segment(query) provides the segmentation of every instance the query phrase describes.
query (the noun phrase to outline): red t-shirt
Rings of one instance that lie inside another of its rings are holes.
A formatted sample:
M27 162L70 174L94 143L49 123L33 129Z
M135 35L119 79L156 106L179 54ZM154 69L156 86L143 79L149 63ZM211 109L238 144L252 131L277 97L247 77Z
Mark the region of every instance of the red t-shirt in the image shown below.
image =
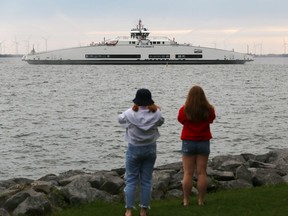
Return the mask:
M215 114L215 110L212 108L210 112L209 118L205 121L194 123L187 119L187 118L184 112L184 106L182 106L179 110L178 116L178 120L183 126L182 132L181 135L181 140L199 140L204 141L209 140L213 137L212 136L210 129L210 124L212 123L216 116Z

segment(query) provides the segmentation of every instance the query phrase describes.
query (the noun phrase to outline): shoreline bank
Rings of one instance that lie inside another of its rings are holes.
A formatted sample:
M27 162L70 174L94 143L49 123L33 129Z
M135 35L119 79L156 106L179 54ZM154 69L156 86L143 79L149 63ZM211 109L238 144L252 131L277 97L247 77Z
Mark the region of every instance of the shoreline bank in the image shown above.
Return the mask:
M7 216L20 214L41 215L49 214L52 210L89 202L97 200L111 201L123 201L124 197L123 191L125 184L124 178L125 168L120 168L107 171L98 171L91 173L86 172L82 170L70 170L59 175L49 174L36 180L24 178L16 178L0 181L0 211L5 213ZM250 188L258 186L288 183L288 148L274 150L262 155L247 154L218 156L209 161L207 172L208 182L207 193L224 189L239 188ZM183 174L182 163L178 162L156 167L153 174L153 186L152 199L180 198L183 196L181 183ZM197 177L195 176L194 180L195 186L197 183ZM193 193L197 193L196 188L193 188Z

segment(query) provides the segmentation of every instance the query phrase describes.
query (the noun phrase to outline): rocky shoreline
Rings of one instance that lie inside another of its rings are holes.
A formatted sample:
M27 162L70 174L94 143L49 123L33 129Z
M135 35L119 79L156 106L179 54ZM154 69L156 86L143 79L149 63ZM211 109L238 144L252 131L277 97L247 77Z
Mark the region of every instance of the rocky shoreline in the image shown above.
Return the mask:
M125 185L124 178L125 170L122 168L108 171L100 171L88 173L81 170L71 170L57 175L53 174L49 174L39 179L35 180L24 178L15 178L3 181L0 181L0 216L12 216L21 214L34 215L48 215L51 211L78 204L100 200L118 202L123 201L124 197L123 189ZM288 148L274 150L262 155L246 154L236 155L216 156L209 161L207 173L208 175L208 192L234 188L250 188L258 186L269 185L284 183L288 184ZM182 187L181 183L183 172L182 167L182 163L178 162L161 166L155 168L153 176L153 199L178 198L182 198ZM197 191L194 187L192 192L197 193ZM198 179L195 177L195 185Z

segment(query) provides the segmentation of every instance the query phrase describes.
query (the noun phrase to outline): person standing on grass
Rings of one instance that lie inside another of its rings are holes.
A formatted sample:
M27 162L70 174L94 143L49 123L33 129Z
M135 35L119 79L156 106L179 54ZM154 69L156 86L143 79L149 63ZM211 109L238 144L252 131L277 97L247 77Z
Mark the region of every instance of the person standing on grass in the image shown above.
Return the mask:
M210 140L212 136L210 129L210 125L216 117L214 108L207 99L203 90L200 86L193 86L189 92L185 104L179 109L178 120L183 126L181 135L182 145L182 155L183 169L184 171L182 184L183 190L183 205L186 207L189 203L189 197L192 191L194 170L196 171L197 177L198 203L199 206L204 205L204 198L207 188L207 177L206 172L209 154L210 154Z
M126 211L124 216L131 216L134 207L137 185L140 180L141 189L140 206L141 207L140 216L146 216L150 204L152 188L152 175L156 158L156 141L160 135L158 129L164 122L164 119L158 106L153 103L151 92L147 89L142 89L137 90L136 96L133 100L134 104L133 107L120 114L118 118L119 123L126 129L125 138L128 143L128 146L126 154L126 166L125 181L126 185L124 191L125 191Z

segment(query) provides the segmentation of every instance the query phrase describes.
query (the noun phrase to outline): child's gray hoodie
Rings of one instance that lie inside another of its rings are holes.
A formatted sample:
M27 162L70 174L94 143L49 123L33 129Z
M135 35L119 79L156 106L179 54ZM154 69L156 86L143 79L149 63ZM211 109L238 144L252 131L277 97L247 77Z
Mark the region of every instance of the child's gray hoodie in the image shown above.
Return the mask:
M158 130L158 126L161 126L164 122L164 118L163 118L160 110L159 109L154 113L148 110L141 107L138 108L140 109L136 112L132 110L132 108L129 109L119 115L118 120L121 125L125 128L126 128L125 139L128 143L136 145L147 145L155 143L157 139L158 139L160 135Z

